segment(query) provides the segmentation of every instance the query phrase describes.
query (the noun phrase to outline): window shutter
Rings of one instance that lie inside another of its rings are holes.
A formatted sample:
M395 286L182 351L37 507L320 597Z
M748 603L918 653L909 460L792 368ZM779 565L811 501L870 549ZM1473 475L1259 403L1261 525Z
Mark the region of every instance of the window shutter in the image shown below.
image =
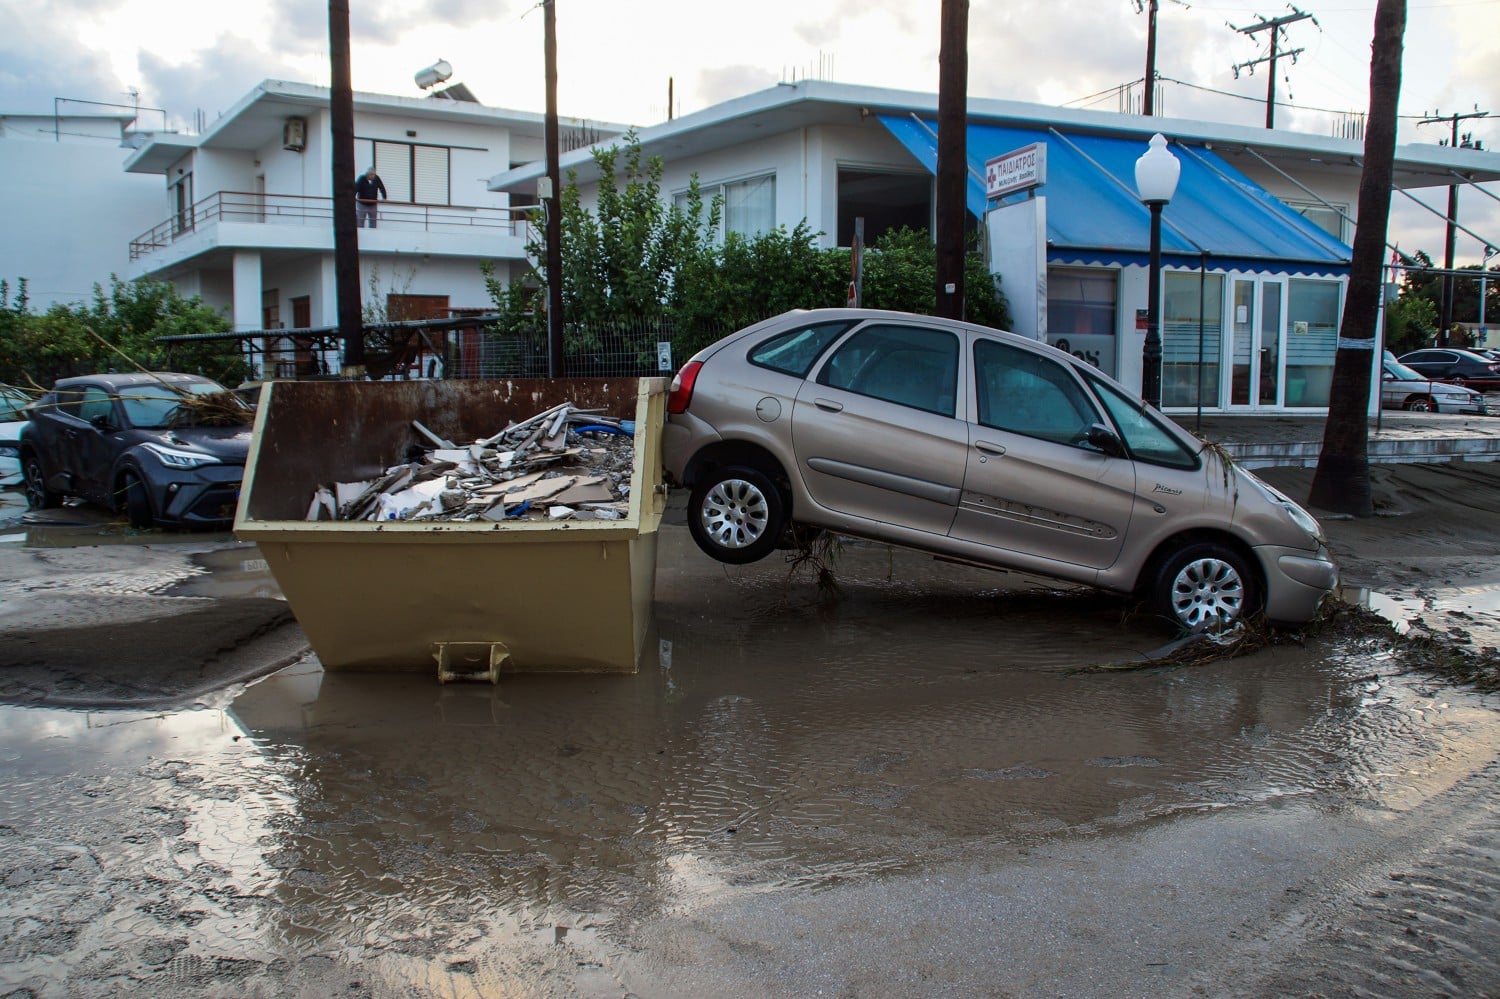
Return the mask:
M413 201L423 204L449 205L449 150L444 147L413 145L414 191Z
M375 142L375 167L385 186L389 200L397 202L412 202L410 145L402 143L380 142Z

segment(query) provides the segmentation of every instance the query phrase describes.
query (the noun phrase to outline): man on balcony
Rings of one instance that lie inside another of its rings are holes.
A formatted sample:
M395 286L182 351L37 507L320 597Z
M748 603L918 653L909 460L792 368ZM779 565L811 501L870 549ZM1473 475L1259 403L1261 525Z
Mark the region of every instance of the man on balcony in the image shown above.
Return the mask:
M356 209L357 227L363 227L367 221L371 229L377 227L378 214L377 209L378 199L382 197L389 198L385 187L372 164L355 182Z

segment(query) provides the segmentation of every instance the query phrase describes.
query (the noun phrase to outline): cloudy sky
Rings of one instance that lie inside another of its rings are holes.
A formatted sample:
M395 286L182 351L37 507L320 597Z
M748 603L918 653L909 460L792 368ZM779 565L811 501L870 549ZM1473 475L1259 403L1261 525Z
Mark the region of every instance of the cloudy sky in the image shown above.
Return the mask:
M557 0L560 109L563 115L645 125L665 119L670 79L678 114L801 76L930 92L937 91L940 0ZM54 97L122 103L162 108L176 127L190 127L200 114L211 121L266 77L327 85L327 3L314 0L184 4L159 0L0 0L0 110L52 111ZM969 29L969 90L972 96L1117 110L1116 87L1144 76L1146 19L1133 0L972 0ZM413 74L441 58L486 104L535 111L543 110L543 15L533 0L350 0L353 80L358 90L417 96ZM1489 109L1495 116L1461 124L1488 148L1500 148L1500 0L1409 0L1400 142L1435 142L1452 132L1447 124L1418 126L1424 115ZM1249 36L1235 29L1291 13L1286 5L1249 6L1230 0L1160 0L1158 70L1165 80L1162 109L1169 116L1263 125L1268 67L1233 71L1268 54L1268 31ZM1326 0L1300 6L1314 18L1286 26L1281 51L1301 50L1294 63L1283 57L1277 76L1277 126L1328 135L1344 113L1366 109L1374 0ZM1393 220L1403 247L1442 255L1442 222L1398 196ZM1500 202L1472 191L1463 197L1461 222L1500 242ZM1459 257L1478 259L1479 243L1460 235Z

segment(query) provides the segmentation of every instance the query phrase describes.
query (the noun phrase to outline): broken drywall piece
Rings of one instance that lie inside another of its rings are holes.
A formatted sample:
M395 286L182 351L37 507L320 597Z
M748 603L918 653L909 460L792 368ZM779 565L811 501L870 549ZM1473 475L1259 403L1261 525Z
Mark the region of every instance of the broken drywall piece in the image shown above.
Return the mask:
M556 515L578 519L617 519L628 516L628 498L634 461L634 440L616 419L564 402L474 443L456 444L414 420L410 424L431 446L416 448L422 459L392 466L378 479L319 487L329 494L326 501L316 496L308 518L326 516L344 520L420 520L485 521L544 520Z

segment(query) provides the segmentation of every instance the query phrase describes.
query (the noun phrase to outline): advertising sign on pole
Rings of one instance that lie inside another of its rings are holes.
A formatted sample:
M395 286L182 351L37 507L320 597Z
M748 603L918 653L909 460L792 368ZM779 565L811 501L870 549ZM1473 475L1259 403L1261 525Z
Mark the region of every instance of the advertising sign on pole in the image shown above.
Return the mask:
M992 201L1008 194L1041 186L1046 183L1046 142L1038 142L990 159L986 163L986 197Z

